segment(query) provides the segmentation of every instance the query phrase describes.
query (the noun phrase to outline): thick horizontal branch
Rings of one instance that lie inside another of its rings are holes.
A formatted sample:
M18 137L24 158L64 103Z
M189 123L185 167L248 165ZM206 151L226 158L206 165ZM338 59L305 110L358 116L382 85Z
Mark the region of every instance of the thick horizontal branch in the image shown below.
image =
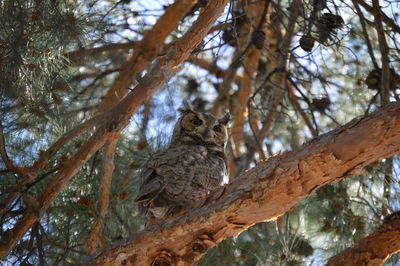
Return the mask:
M385 218L383 224L373 233L364 237L354 244L353 246L346 249L337 255L333 257L328 261L327 266L341 265L344 266L353 266L364 265L375 266L381 265L393 254L400 251L400 213L398 212Z
M344 126L316 138L295 151L289 152L270 158L266 161L261 162L255 167L244 173L227 186L221 198L212 204L153 225L144 230L133 235L129 238L115 242L111 246L85 261L83 264L98 265L118 265L124 263L131 265L149 265L153 262L160 263L164 262L181 265L185 263L193 263L201 259L207 250L228 237L237 235L256 223L273 219L287 212L303 199L309 197L316 189L330 183L335 183L346 177L360 173L363 167L373 162L400 153L400 103L392 103L378 111L365 117L353 120Z

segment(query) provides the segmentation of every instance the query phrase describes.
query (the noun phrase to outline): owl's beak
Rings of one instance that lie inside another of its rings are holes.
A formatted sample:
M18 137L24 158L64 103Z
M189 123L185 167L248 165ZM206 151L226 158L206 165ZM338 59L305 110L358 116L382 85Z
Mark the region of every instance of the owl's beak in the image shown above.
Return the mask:
M211 133L210 130L206 129L202 134L203 139L205 140L210 138L211 137Z

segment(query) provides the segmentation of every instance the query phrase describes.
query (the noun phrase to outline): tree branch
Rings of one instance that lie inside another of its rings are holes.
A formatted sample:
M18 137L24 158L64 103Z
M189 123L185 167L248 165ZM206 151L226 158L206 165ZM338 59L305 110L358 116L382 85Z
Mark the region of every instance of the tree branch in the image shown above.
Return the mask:
M25 168L15 165L9 157L6 150L5 140L3 132L3 127L0 120L0 154L6 167L11 171L17 174L21 177L26 176L28 176L28 174Z
M400 216L398 212L390 215L385 218L382 225L377 230L371 234L366 236L358 241L353 246L346 249L337 255L333 257L328 261L327 266L332 266L336 265L349 266L366 265L375 266L382 265L392 254L397 253L400 249Z
M229 159L230 176L234 176L237 172L236 159L242 155L242 149L244 145L244 132L246 117L249 117L249 110L247 104L249 98L253 91L255 76L257 72L258 64L260 58L262 54L261 49L258 49L255 45L251 45L251 39L246 41L250 41L247 53L242 55L241 61L243 61L244 74L241 83L240 90L238 91L234 106L229 106L233 114L233 118L232 127L230 131L234 150L233 151L233 156ZM245 7L247 17L251 20L251 23L243 26L243 30L253 32L252 25L258 25L257 30L261 32L265 35L264 24L265 17L271 12L270 1L265 1L252 4ZM251 35L244 37L251 37Z
M362 25L362 33L366 44L368 49L368 53L369 53L373 64L376 70L377 69L379 68L376 60L374 54L370 39L369 38L367 28L365 22L365 18L362 11L360 9L359 5L356 0L352 0L352 2L357 12L356 14L359 16L361 27Z
M149 265L153 263L168 262L172 264L194 263L200 260L207 250L228 237L237 235L256 223L274 219L288 211L303 199L311 195L316 189L330 183L335 183L346 177L361 173L362 168L373 162L400 153L400 103L392 103L378 111L360 119L355 119L345 125L314 139L297 150L273 157L266 161L261 162L254 168L244 173L227 186L221 198L212 204L150 226L145 230L137 233L128 238L115 242L109 247L83 262L86 265L119 265L123 263L130 265Z
M123 66L119 76L115 82L114 86L108 91L103 100L99 105L98 111L99 113L112 108L117 103L125 96L128 91L127 88L129 88L135 80L136 74L144 70L147 65L156 57L163 47L165 39L178 25L180 21L184 16L194 5L198 1L192 0L176 0L173 4L166 8L165 12L157 21L153 28L145 33L141 42L132 55Z
M310 131L313 136L314 137L318 136L318 133L316 129L314 129L314 128L303 109L302 109L294 92L294 89L291 83L287 81L288 92L288 96L290 101L302 118L305 124Z
M399 33L400 33L400 28L396 23L395 21L390 18L384 13L383 12L381 13L382 19L394 32ZM360 5L368 11L372 13L373 13L373 7L372 7L362 0L356 0Z
M248 157L249 158L248 163L252 160L257 148L259 156L262 160L265 160L265 155L263 149L263 142L278 114L277 110L281 103L283 96L283 91L285 87L285 82L287 78L287 72L289 61L290 46L294 35L294 29L297 19L300 14L300 1L293 1L290 6L290 16L287 33L282 38L278 38L282 35L281 26L273 27L267 30L267 46L270 47L270 52L268 57L269 61L268 67L270 71L264 82L260 87L261 88L267 85L273 88L273 95L270 110L262 124L262 126L257 135L257 140L261 143L250 150Z
M107 212L108 208L112 175L115 167L114 162L114 157L118 136L111 136L109 140L105 143L103 155L102 168L102 180L100 188L98 213L94 224L87 239L85 244L87 249L88 254L93 255L98 248L103 248L102 236L102 232L104 224L104 218Z
M183 63L190 55L191 51L195 49L207 33L214 22L220 16L229 0L214 0L207 5L202 11L197 21L182 38L179 39L173 47L171 47L166 55L158 57L150 68L148 73L141 80L134 90L130 93L113 108L89 120L95 121L99 118L104 118L102 125L82 147L75 156L65 161L56 175L42 193L37 200L37 205L41 207L38 211L30 208L25 210L22 218L16 222L15 226L4 233L11 236L5 240L0 241L0 257L5 256L16 244L33 224L39 220L40 215L46 211L49 205L71 179L94 153L104 146L105 142L113 135L117 136L122 130L129 123L129 119L142 104L150 99L150 98L162 84L166 83L179 69L179 65Z
M95 125L100 126L107 120L106 114L102 114L88 120L66 133L46 150L45 152L41 153L40 158L30 167L22 174L26 177L10 189L10 192L5 199L1 204L6 207L0 209L0 216L7 210L10 203L14 201L16 197L20 194L24 187L37 177L40 171L44 169L48 164L50 158L61 148L74 138L94 127Z
M382 75L380 87L381 87L381 99L382 105L386 105L390 100L390 77L389 52L389 48L388 48L382 23L381 9L379 5L379 0L373 0L373 8L375 20L375 24L377 32L379 42L379 46L381 54L382 68Z
M130 43L115 43L93 48L85 49L81 49L69 52L64 55L70 60L75 61L82 57L90 55L91 56L101 53L105 52L118 50L125 49L135 49L139 46L137 42L132 42Z

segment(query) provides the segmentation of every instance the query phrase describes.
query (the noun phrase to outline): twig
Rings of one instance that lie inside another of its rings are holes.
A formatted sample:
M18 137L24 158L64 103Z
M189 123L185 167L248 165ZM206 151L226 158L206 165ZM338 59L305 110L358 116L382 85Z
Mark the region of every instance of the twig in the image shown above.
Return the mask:
M298 92L299 92L305 102L311 107L311 103L307 97L300 89L292 78L289 75L288 79L292 85L296 90ZM311 111L311 115L313 123L317 132L319 131L315 116L312 110Z
M15 165L9 157L6 150L5 140L4 136L3 127L0 120L0 153L3 160L7 168L11 171L17 174L21 177L27 177L28 175L28 173L25 168L21 167Z
M388 54L389 56L389 50L386 41L385 34L382 24L382 19L381 10L379 4L379 0L373 0L373 8L375 20L375 24L378 36L379 42L379 46L381 54L382 67L381 86L381 101L382 106L388 104L390 100L390 70L389 59Z
M352 0L354 6L360 19L360 22L362 27L362 31L371 59L375 69L377 69L379 68L376 60L374 54L370 40L368 35L367 30L365 23L365 18L357 2L358 1Z
M145 69L148 65L158 54L162 49L164 41L177 26L188 11L195 5L196 1L177 0L171 5L166 8L164 14L159 18L154 26L148 31L144 35L142 40L133 54L122 67L120 74L115 82L113 87L109 89L99 106L97 113L100 113L110 109L118 103L127 93L127 88L131 86L133 81L132 77L136 77L136 75Z
M302 109L293 91L293 88L290 83L286 85L289 87L288 93L289 99L290 101L303 119L304 122L314 137L318 136L318 132L312 125L304 111Z
M40 210L41 215L48 209L49 205L71 179L90 158L96 152L101 149L112 134L121 132L129 122L131 117L135 112L144 102L148 101L160 86L165 83L179 70L178 66L184 62L189 57L191 52L197 47L207 33L212 24L223 11L225 6L230 1L226 0L215 0L209 2L202 12L195 24L187 31L185 35L178 40L165 56L160 56L154 63L149 71L135 89L131 92L114 107L110 110L96 117L106 116L103 126L98 128L91 138L84 144L74 156L64 162L59 171L44 190L37 200ZM0 256L3 257L8 253L39 218L36 211L30 209L26 209L21 219L17 221L13 228L8 229L6 232L12 235L10 239L0 243Z
M99 47L92 48L86 49L81 49L70 52L64 55L72 61L76 61L77 59L82 57L85 56L90 56L95 55L99 53L118 50L125 49L134 49L138 47L138 43L136 42L133 42L129 43L120 43L110 44Z
M391 27L394 32L399 33L400 33L400 27L390 18L384 13L381 13L381 17L382 19L387 25ZM373 7L369 6L367 3L362 0L357 0L358 3L369 12L373 12Z

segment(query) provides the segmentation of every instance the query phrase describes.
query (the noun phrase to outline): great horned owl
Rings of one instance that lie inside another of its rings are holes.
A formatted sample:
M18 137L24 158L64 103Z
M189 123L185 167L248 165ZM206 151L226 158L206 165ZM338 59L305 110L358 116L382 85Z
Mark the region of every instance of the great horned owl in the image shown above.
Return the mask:
M225 152L225 147L228 139L227 124L231 118L228 112L221 118L217 118L213 115L194 111L189 104L185 104L184 108L180 109L180 117L175 126L170 145L166 150L155 154L146 162L140 175L140 183L139 192L136 201L142 214L144 214L150 219L154 218L158 219L168 217L176 214L182 210L201 205L213 191L228 183L228 167Z

